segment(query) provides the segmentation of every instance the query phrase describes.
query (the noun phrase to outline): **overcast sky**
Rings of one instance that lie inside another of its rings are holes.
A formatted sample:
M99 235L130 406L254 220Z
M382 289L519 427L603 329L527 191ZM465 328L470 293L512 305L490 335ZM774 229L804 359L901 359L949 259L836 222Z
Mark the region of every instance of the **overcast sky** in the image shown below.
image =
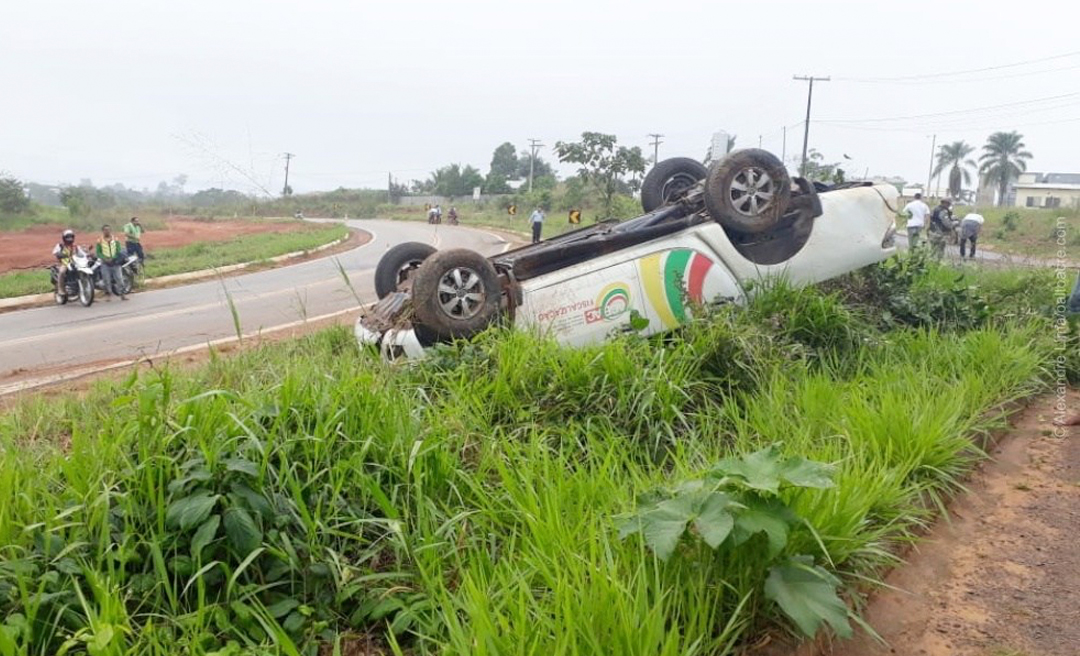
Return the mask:
M473 164L486 173L493 148L507 140L523 149L532 136L546 144L575 139L584 129L617 134L621 143L648 148L649 132L665 134L660 156L703 157L713 131L738 134L738 145L782 151L782 126L787 126L787 157L801 149L807 84L791 80L793 74L832 75L833 81L815 85L814 120L858 122L811 123L810 143L832 161L848 155L847 170L926 181L932 133L940 143L961 139L980 146L992 130L1019 129L1034 157L1030 170L1080 172L1080 55L1076 37L1080 6L1074 3L915 1L889 4L833 1L655 2L584 0L335 1L201 0L167 3L127 0L6 2L0 20L0 168L24 179L50 183L120 183L141 188L187 173L189 190L211 186L280 191L285 150L296 154L290 178L296 191L364 186L385 188L387 172L407 181L450 161ZM938 77L924 76L991 67L984 72ZM898 120L875 120L946 112L943 116Z

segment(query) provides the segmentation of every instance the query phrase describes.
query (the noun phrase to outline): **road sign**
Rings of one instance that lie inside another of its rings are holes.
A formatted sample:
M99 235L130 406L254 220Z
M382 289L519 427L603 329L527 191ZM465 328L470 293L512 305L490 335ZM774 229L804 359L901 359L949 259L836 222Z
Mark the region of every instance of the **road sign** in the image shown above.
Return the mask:
M581 220L581 211L574 209L569 211L569 223L574 224L579 224Z
M473 200L477 201L480 200L481 192L481 187L478 186L473 188Z
M516 215L517 211L517 206L514 204L512 204L507 207L508 214L512 216Z

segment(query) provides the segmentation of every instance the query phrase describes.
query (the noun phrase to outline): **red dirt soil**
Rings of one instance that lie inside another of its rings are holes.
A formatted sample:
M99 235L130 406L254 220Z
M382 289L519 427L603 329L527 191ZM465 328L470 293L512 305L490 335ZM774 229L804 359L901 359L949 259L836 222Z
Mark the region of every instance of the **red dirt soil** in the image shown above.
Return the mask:
M283 233L303 229L306 224L290 221L279 222L236 220L202 220L183 217L174 217L166 220L166 229L147 230L141 239L146 250L177 247L199 242L215 242L226 241L238 236L261 233ZM15 270L35 269L49 266L53 260L51 252L65 226L42 225L15 232L0 232L0 274ZM101 234L81 232L77 236L77 242L81 245L93 244Z

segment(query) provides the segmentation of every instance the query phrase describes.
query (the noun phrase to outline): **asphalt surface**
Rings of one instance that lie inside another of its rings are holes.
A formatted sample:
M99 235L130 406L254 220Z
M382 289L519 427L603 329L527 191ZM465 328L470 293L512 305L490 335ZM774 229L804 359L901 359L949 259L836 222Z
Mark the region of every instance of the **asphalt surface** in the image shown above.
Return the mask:
M347 225L367 231L372 237L369 242L345 253L280 268L166 289L136 292L126 301L98 297L88 309L73 301L64 306L52 306L0 314L0 379L47 369L53 372L107 362L164 354L237 335L229 298L236 310L243 334L251 335L271 328L357 308L375 299L373 275L377 262L388 248L405 241L420 241L442 248L468 247L490 256L506 249L510 244L500 236L477 228L379 220L349 220ZM356 297L345 283L337 262L346 270Z

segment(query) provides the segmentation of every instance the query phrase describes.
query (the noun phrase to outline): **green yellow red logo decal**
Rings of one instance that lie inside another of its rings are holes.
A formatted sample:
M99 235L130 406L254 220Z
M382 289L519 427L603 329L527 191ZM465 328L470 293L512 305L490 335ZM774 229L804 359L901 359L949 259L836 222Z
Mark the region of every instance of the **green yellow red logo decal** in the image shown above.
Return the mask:
M586 313L586 323L594 323L598 321L608 321L616 318L630 309L630 291L625 283L618 282L610 284L603 288L597 298L596 307Z
M644 290L647 300L660 319L665 328L672 328L687 320L687 301L694 303L704 303L703 290L706 276L714 264L708 257L689 249L679 249L654 254L641 259L639 263Z

